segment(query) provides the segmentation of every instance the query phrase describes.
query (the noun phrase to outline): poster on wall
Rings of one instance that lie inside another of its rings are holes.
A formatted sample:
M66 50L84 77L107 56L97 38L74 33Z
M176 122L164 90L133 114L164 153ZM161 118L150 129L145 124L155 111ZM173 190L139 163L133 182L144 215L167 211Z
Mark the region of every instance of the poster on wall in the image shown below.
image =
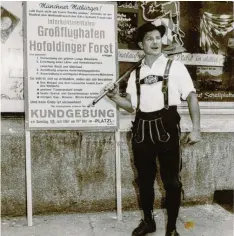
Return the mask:
M2 2L1 5L1 112L23 112L24 110L23 80L23 48L22 13L22 2Z
M115 129L117 126L117 110L115 105L105 98L101 100L93 107L88 107L99 94L107 83L116 81L117 76L117 46L116 23L116 5L113 3L92 3L92 6L87 2L27 2L25 6L26 24L26 54L25 97L26 119L26 125L28 129L71 129L90 130L106 128L107 129Z
M233 79L231 80L228 73L224 71L223 67L210 67L198 66L196 71L197 77L197 95L200 101L222 101L224 102L229 101L233 101L234 99L234 81Z
M227 52L228 46L228 42L230 38L233 38L234 23L234 19L233 14L213 14L209 12L204 12L200 20L200 46L203 52L210 54L218 54L225 55Z
M119 49L128 49L132 47L135 49L134 36L136 32L138 23L138 2L128 1L130 2L121 1L123 2L117 2L118 6L117 22L118 22L117 28L118 30L118 43Z

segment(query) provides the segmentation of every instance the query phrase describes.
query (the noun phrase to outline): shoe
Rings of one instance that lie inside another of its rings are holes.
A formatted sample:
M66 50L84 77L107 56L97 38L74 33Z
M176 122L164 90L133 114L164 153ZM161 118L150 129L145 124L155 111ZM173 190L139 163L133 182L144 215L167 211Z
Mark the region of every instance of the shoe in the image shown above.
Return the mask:
M143 220L141 220L141 222L138 226L138 227L133 230L132 235L133 236L144 236L148 234L149 233L155 232L156 230L156 224L154 219L151 220L153 221L148 222L147 220L147 222Z
M180 236L178 232L175 230L174 230L170 232L168 231L166 232L166 236Z

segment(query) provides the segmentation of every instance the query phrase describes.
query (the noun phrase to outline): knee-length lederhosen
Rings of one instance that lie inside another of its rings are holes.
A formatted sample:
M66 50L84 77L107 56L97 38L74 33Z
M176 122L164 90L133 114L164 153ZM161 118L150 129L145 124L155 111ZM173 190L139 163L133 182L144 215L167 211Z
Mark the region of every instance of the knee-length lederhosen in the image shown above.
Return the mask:
M136 71L136 77L137 97L138 97L135 121L133 122L132 133L132 145L134 157L134 161L138 174L137 182L139 186L141 207L145 210L152 210L154 202L154 183L156 175L156 156L159 160L161 179L162 179L166 193L166 204L168 212L169 224L174 224L177 217L180 204L181 192L182 185L180 179L181 164L180 145L180 117L177 111L177 106L168 106L168 77L170 66L172 61L168 60L165 72L163 78L163 82L162 91L164 95L164 107L162 110L151 112L143 112L139 109L140 99L140 84L139 77L140 67Z

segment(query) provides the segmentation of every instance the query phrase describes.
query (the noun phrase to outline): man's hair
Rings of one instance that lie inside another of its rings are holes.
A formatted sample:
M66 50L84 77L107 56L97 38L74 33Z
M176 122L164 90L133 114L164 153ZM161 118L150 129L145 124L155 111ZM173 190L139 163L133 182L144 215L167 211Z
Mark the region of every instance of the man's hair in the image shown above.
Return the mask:
M141 42L142 42L144 37L146 34L147 33L154 30L160 31L159 32L162 38L165 33L166 29L164 25L155 26L155 25L149 22L147 23L146 23L139 27L136 34L136 43Z

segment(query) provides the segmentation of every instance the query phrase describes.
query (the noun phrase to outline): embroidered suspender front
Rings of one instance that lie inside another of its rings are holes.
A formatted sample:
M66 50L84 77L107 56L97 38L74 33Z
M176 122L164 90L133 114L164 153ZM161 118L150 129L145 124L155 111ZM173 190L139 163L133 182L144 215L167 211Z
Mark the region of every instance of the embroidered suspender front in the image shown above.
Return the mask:
M164 108L167 109L169 108L169 103L168 90L168 86L169 72L172 62L172 60L170 59L168 59L165 70L163 77L162 92L164 96ZM137 106L136 111L140 110L139 109L140 103L140 70L140 66L136 68L136 81L137 99Z

